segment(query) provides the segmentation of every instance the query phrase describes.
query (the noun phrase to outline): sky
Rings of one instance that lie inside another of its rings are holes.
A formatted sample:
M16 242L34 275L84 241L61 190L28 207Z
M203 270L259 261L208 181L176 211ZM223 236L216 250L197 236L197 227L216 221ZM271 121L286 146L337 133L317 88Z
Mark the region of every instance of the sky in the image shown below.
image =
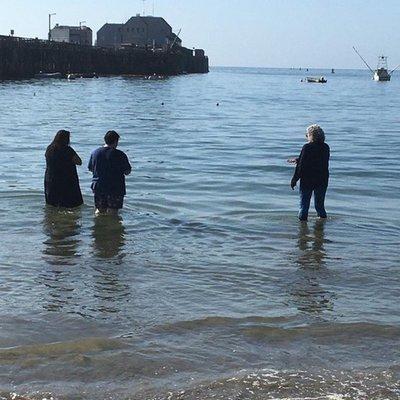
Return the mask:
M393 68L400 63L400 0L153 0L0 0L0 34L7 35L14 28L16 36L46 38L48 30L48 13L57 13L52 18L52 24L77 25L82 21L93 30L94 34L107 22L122 23L138 13L152 15L154 6L154 15L163 17L172 26L175 33L179 31L185 47L204 48L212 66L340 68L363 68L364 66L352 49L353 44L373 68L377 65L377 57L382 54L388 56L389 68Z

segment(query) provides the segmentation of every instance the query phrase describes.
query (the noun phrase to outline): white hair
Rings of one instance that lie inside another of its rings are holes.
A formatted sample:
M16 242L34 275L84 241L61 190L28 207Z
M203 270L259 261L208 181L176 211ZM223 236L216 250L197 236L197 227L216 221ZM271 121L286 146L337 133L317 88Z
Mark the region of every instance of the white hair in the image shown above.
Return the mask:
M313 142L319 142L324 143L325 139L325 134L323 130L319 125L315 124L308 126L307 129L307 133L310 135L312 143Z

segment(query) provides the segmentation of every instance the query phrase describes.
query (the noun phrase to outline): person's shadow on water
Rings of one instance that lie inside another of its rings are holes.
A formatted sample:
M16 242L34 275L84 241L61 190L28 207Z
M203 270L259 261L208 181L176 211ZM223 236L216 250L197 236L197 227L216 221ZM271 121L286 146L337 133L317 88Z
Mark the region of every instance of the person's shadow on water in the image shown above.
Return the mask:
M60 209L50 206L46 206L45 209L43 223L43 230L46 236L44 243L43 255L48 263L56 265L74 265L77 257L79 256L78 249L80 242L79 236L81 232L81 226L80 222L82 217L80 209L71 210L65 209Z
M298 310L309 313L320 313L327 310L333 310L335 295L323 288L323 281L329 274L326 268L326 253L325 246L326 242L325 235L325 221L318 220L314 223L312 231L306 222L300 222L299 227L297 241L297 256L295 263L298 267L296 273L296 280L292 283L291 294Z
M122 251L125 245L125 229L122 218L120 216L112 215L100 215L95 218L92 232L94 253L98 258L107 259L117 258L121 260L125 255Z

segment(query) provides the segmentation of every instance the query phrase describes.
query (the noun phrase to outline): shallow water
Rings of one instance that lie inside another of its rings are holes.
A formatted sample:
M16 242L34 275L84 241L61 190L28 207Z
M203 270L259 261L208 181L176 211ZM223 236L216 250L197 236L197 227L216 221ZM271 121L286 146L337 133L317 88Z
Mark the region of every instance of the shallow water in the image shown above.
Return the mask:
M209 75L190 75L155 81L126 78L101 78L96 80L0 82L0 132L2 147L0 170L0 224L2 243L0 251L0 397L11 398L15 394L36 399L187 399L202 398L397 399L400 395L399 220L399 127L400 75L395 74L391 83L374 83L366 71L337 71L325 85L300 83L302 71L250 69L214 69ZM122 135L120 146L133 161L134 171L128 179L128 192L120 218L94 217L89 174L84 165L79 170L85 205L78 210L57 210L43 206L44 150L58 129L71 129L73 146L87 164L91 150L101 144L105 130L115 129ZM319 222L312 211L308 225L297 222L298 192L289 190L292 168L285 159L297 155L304 142L305 127L315 121L324 127L331 150L331 179L327 198L328 222Z

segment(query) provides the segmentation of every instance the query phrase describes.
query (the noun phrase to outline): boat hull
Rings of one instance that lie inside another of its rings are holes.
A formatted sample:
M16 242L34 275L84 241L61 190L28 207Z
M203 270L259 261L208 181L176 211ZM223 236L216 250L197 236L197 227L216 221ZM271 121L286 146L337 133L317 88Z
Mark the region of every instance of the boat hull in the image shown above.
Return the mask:
M325 83L328 81L323 77L318 78L316 77L306 77L306 82L311 83Z
M390 81L391 76L386 69L382 68L378 69L374 72L373 80L378 81Z

